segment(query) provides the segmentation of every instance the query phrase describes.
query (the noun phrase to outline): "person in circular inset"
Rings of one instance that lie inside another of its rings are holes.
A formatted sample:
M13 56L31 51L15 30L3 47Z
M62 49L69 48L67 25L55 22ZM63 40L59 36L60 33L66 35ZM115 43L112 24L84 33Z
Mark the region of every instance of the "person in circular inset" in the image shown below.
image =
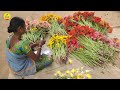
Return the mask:
M46 67L52 63L53 61L54 60L46 55L40 55L42 46L43 45L45 44L45 41L43 40L38 43L31 46L30 45L31 42L27 41L25 41L21 40L21 37L26 31L25 21L22 18L18 17L13 17L10 22L10 24L8 28L8 33L13 33L13 34L9 36L9 37L6 41L6 53L7 59L9 66L10 70L16 75L22 77L34 74L38 71ZM37 51L37 54L36 54L31 50L36 46L38 46L39 47Z

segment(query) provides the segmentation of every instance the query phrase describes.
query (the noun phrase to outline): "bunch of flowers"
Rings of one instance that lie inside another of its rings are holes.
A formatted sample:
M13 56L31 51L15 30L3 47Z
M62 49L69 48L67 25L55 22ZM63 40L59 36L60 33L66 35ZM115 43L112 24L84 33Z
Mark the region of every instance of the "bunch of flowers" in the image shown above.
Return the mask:
M100 17L94 16L94 12L84 12L80 14L78 11L78 14L82 16L81 18L83 17L84 19L83 22L88 25L103 33L104 34L103 32L105 32L103 31L104 29L107 29L107 31L106 32L112 33L112 28L110 27L109 23L108 23L102 20ZM84 20L86 21L85 23ZM89 22L87 22L88 20ZM102 30L102 31L101 31Z
M90 38L89 38L84 35L83 37L83 35L77 38L77 39L80 44L81 45L85 47L81 49L82 48L76 49L78 50L73 50L70 54L70 56L73 58L77 58L75 59L79 60L84 64L90 66L102 66L103 64L110 63L114 63L115 58L115 54L116 52L114 48L109 46L105 43L102 43L102 41L94 41Z
M41 22L42 21L46 21L50 23L54 21L59 21L61 18L61 16L54 14L46 14L48 15L44 15L40 17Z
M120 40L117 38L109 39L108 37L97 31L95 32L94 32L92 36L89 37L93 39L91 40L97 41L101 41L111 47L114 47L120 49Z
M56 34L63 35L67 35L67 33L65 29L64 28L63 24L59 24L57 21L53 21L51 24L51 26L49 30L49 34L51 35Z
M46 32L42 30L38 31L36 31L32 32L34 31L30 32L32 31L27 31L27 32L23 34L21 39L25 41L27 40L28 41L34 44L38 42L40 40L45 38L46 36Z
M51 49L54 61L55 60L62 60L66 58L67 54L66 40L66 39L70 37L68 36L61 35L53 34L49 41L47 46Z
M89 75L90 70L84 70L84 69L82 66L79 70L79 68L74 69L74 68L71 70L67 70L63 73L59 71L58 71L53 75L55 75L55 79L91 79L92 77L90 73Z
M30 31L40 30L44 28L46 29L50 28L50 24L46 21L39 21L38 19L34 20L30 20L30 18L28 16L25 21L26 27L27 30Z
M49 28L49 33L50 35L57 34L63 35L67 35L67 34L62 23L63 20L62 17L55 14L46 14L48 15L44 15L40 17L41 22L42 21L46 21L50 23L51 25L50 30Z
M112 57L114 54L114 50L109 47L108 45L104 45L104 43L106 44L110 44L110 40L105 37L106 36L96 31L92 28L88 27L90 26L86 26L76 25L78 26L74 26L72 30L67 33L71 36L71 37L67 39L67 42L68 50L70 54L70 56L75 56L73 57L79 60L85 64L89 65L90 66L94 66L98 65L101 66L101 63L102 65L104 61L105 63L109 61L111 61L112 63L113 59ZM101 53L100 51L106 52L103 54L107 57L101 56ZM105 51L104 47L105 48L109 48L109 49ZM105 59L108 58L110 59L111 57L111 60ZM103 42L98 42L101 40ZM94 44L95 42L95 46Z
M112 48L113 44L112 46L111 43L111 40L108 39L107 36L106 36L99 32L95 30L95 29L88 26L83 26L79 24L78 24L73 27L72 28L68 33L71 37L67 39L67 47L70 54L69 55L79 60L85 64L89 65L90 66L97 66L99 65L100 66L104 64L102 63L113 62L114 58L113 59L115 52L114 48ZM87 15L86 17L83 18L87 19ZM111 45L111 47L109 47L110 45ZM88 15L89 16L92 14ZM106 48L108 49L103 49Z
M41 38L45 38L45 37L47 34L51 25L46 21L32 20L31 21L29 17L25 19L27 20L25 21L27 32L26 33L22 35L22 40L27 40L31 42L31 43L35 43L41 39Z
M112 45L114 47L118 49L120 49L120 39L116 38L112 38L114 39L110 40L110 45Z
M101 20L101 18L94 16L94 12L86 12L80 13L82 12L77 12L75 13L71 16L65 17L63 22L66 30L68 33L72 28L72 27L78 24L85 26L89 26L95 29L95 30L100 32L106 35L108 33L112 33L112 29L109 24L110 23L104 22L106 21Z
M72 30L74 26L78 25L78 23L74 22L73 22L70 20L74 17L71 16L67 16L69 17L64 17L63 21L63 25L64 25L66 31L68 32Z
M94 32L94 29L93 28L89 28L89 26L84 26L78 25L74 27L68 34L74 37L77 37L81 35L92 36Z
M84 46L80 45L81 44L77 42L79 41L75 38L78 37L81 35L87 35L85 36L89 37L93 36L94 32L94 29L93 28L89 28L89 26L82 26L79 25L75 26L69 33L68 31L68 35L72 36L71 37L67 39L67 43L68 49L71 53L72 50L76 50L80 48L84 48Z
M53 54L53 59L55 59L56 61L56 59L60 61L64 61L66 64L67 57L66 59L67 54L66 39L68 38L66 30L64 28L63 24L61 22L62 18L60 16L53 14L49 14L41 16L41 21L46 21L50 23L51 25L50 29L49 27L49 32L48 33L50 37L50 39L48 45L48 46L51 50Z
M74 37L69 37L66 42L69 54L72 50L78 50L76 49L80 48L80 44L79 44L77 39Z

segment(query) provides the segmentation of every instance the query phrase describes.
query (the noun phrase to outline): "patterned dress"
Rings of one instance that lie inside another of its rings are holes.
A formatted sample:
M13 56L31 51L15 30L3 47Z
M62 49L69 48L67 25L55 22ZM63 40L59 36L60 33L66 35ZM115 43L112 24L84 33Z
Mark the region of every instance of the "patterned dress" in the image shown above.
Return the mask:
M23 54L27 55L27 53L31 50L32 50L30 46L30 42L28 41L22 41L22 40L18 42L10 49L9 50L13 53L17 55L23 55ZM37 71L41 70L46 67L50 65L51 63L52 65L53 60L46 55L44 53L36 62L35 60L36 69ZM9 38L6 42L6 47L9 48L9 42L8 44L9 40Z

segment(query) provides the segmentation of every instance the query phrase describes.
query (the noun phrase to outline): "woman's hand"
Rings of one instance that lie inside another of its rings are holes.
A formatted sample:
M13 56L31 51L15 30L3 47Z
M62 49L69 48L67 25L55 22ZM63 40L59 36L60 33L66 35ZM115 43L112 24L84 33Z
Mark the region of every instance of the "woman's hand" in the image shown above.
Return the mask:
M32 50L26 55L29 57L33 60L37 61L38 60L40 56L41 50L42 45L44 45L46 41L44 40L41 41L35 45L38 45L39 49L37 50L37 54L35 54Z
M38 47L42 47L42 45L44 45L46 41L44 40L43 40L38 43Z

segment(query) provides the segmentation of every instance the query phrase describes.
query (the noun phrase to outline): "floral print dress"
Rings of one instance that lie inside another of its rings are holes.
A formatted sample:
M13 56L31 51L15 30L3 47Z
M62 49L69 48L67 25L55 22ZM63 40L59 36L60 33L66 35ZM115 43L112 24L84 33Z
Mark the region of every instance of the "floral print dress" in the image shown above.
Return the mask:
M23 54L27 54L30 50L32 50L30 46L31 43L28 41L22 41L22 40L18 42L9 50L13 53L19 55ZM49 65L54 61L46 55L45 54L43 55L38 59L40 60L35 61L36 67L37 72L38 71L41 70ZM8 39L6 42L7 47L9 47L8 44Z

